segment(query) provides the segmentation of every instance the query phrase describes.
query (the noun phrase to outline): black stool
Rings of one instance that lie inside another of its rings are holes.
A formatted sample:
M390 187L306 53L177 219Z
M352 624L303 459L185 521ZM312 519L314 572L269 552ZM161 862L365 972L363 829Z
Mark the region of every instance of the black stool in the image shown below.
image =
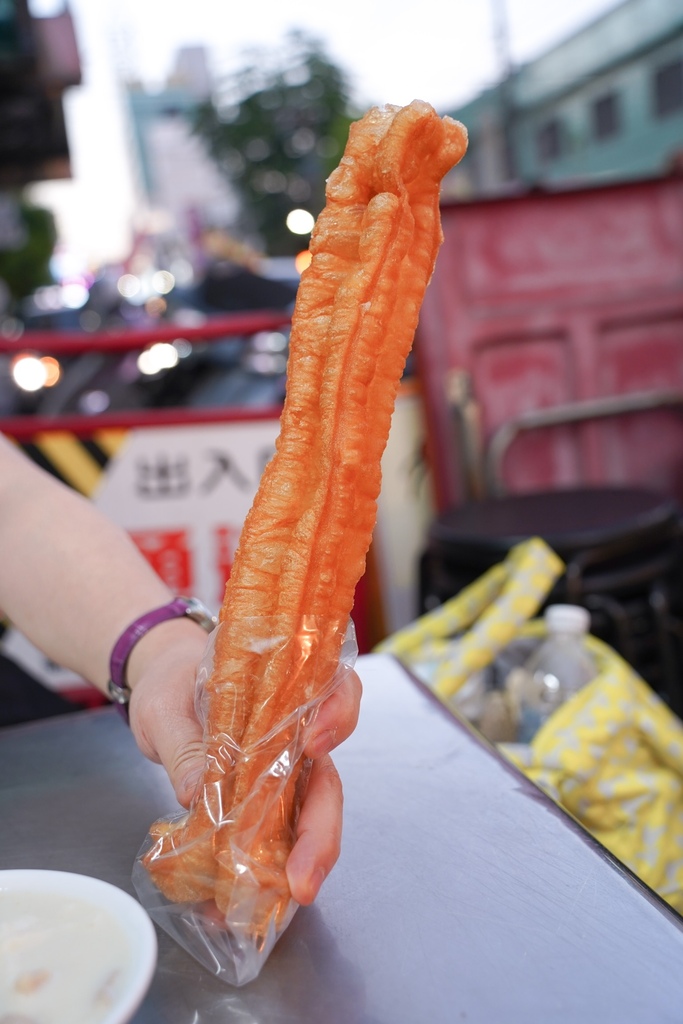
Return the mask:
M581 604L591 612L592 632L615 648L680 715L683 711L683 613L681 561L683 512L675 502L659 494L640 489L608 487L564 490L511 495L471 502L442 514L432 522L420 566L419 612L427 611L454 595L496 563L504 559L512 546L534 535L543 538L565 562L567 570L555 586L546 603L564 602Z

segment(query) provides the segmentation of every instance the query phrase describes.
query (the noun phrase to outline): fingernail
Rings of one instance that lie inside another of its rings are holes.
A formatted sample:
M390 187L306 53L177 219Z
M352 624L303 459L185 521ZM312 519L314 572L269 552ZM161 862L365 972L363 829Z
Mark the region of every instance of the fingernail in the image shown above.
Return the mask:
M324 882L327 874L323 868L317 868L314 872L311 878L311 886L315 895L317 895Z
M336 734L336 730L327 730L317 737L313 745L313 756L317 758L321 757L330 752L335 747Z

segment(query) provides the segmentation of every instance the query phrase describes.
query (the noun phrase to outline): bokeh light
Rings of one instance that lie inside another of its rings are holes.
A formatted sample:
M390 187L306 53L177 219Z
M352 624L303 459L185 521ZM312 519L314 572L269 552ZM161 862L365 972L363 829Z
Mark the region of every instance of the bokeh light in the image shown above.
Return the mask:
M79 400L79 408L82 413L89 415L96 415L106 411L110 404L110 397L105 391L98 389L94 389L83 394Z
M61 291L61 299L62 303L66 308L73 309L79 309L83 307L89 298L89 290L85 284L81 282L71 282L62 286Z
M156 292L162 295L168 294L175 286L175 277L170 271L164 270L159 270L154 273L152 277L152 286Z
M141 282L139 278L132 274L124 274L119 279L117 283L117 287L120 294L125 298L131 299L141 291Z
M11 375L16 385L23 391L34 392L45 386L48 376L48 371L39 357L25 353L17 355L11 362Z
M146 375L153 375L176 366L179 360L179 354L176 348L173 344L165 342L157 342L140 354L137 360L137 365L140 372Z
M298 253L295 258L295 268L300 275L311 263L312 257L311 251L307 249Z
M52 387L58 382L61 376L61 366L58 360L51 356L43 356L40 360L46 375L44 385L46 387Z
M286 219L286 226L293 234L302 235L309 234L312 230L315 224L315 220L311 213L303 209L299 208L289 212Z

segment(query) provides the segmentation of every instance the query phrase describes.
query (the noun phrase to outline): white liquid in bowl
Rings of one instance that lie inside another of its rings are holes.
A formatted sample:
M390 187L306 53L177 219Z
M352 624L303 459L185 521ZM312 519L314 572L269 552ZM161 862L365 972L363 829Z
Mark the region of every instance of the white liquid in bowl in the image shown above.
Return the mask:
M94 903L68 894L0 889L0 1024L21 1020L24 1024L100 1024L108 1018L125 990L131 970L131 948L124 930L113 914Z

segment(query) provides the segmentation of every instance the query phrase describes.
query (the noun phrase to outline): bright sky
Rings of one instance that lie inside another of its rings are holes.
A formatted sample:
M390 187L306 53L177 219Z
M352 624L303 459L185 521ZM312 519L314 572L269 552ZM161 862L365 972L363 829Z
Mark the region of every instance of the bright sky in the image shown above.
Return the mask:
M69 0L77 31L83 70L83 85L68 91L66 108L74 181L39 185L35 197L55 209L64 239L90 264L118 258L129 244L131 219L136 206L135 175L126 156L130 135L117 73L124 69L152 87L163 84L180 46L205 44L217 73L239 67L248 48L280 46L288 29L298 28L320 39L330 56L350 77L354 100L362 110L374 103L406 104L416 97L430 102L439 112L450 110L496 80L498 70L494 28L494 10L505 10L512 58L516 64L532 58L621 1L617 0L339 0L334 4L326 0L194 0ZM29 0L34 14L46 15L62 9L64 0Z
M146 81L161 82L168 71L174 51L181 45L204 43L210 47L217 68L239 65L243 48L257 45L278 46L288 28L301 28L314 34L324 42L331 57L350 73L360 105L387 102L403 104L419 96L439 109L461 102L497 76L492 24L494 9L506 11L513 59L521 63L616 4L617 0L449 0L288 0L232 0L191 0L176 7L165 0L113 0L121 26L126 32L131 61Z
M120 57L148 84L161 84L170 69L175 51L183 45L204 44L210 49L216 70L239 66L244 49L256 46L278 47L288 29L300 28L322 39L331 57L350 74L359 105L388 102L402 104L418 96L440 109L459 103L496 78L497 67L493 25L495 10L502 11L508 25L512 58L516 63L527 60L620 2L615 0L416 0L288 0L196 0L176 4L165 0L69 0L76 22L94 13L110 39L116 39ZM29 0L35 14L49 14L63 7L63 0Z

